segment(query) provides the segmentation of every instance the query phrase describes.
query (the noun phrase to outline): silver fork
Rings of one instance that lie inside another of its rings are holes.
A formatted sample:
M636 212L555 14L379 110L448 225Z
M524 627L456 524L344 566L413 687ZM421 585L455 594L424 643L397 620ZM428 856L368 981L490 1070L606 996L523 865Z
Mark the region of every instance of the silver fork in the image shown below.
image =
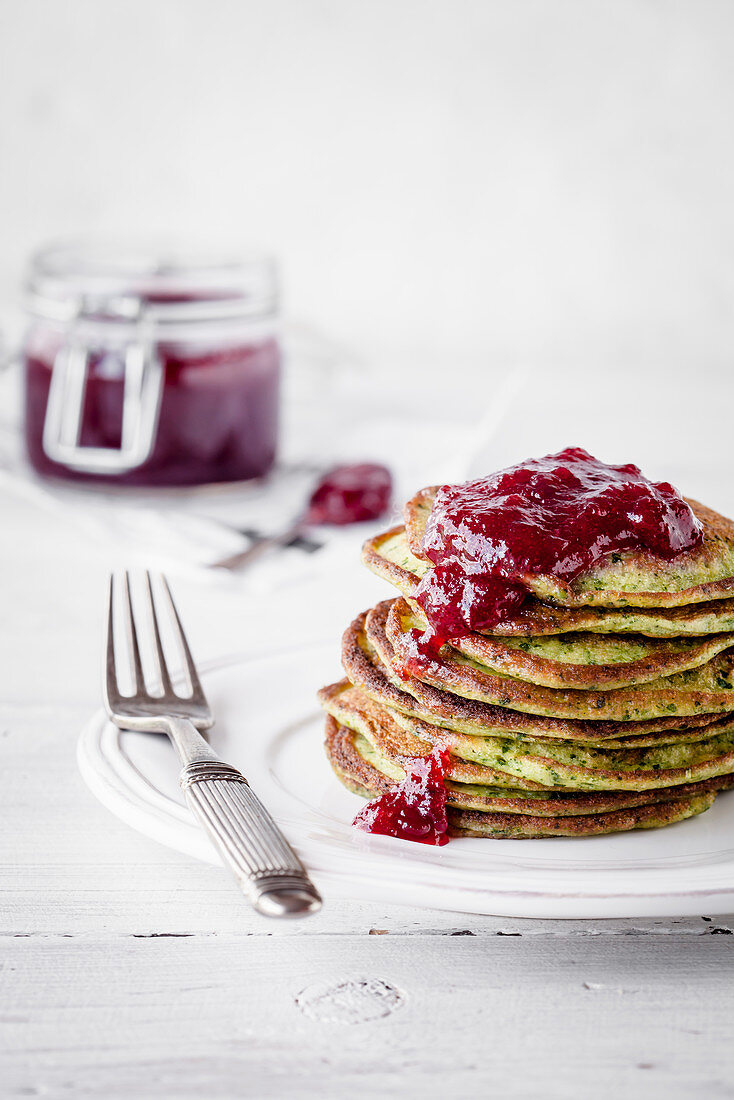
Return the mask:
M210 728L214 723L166 578L160 577L172 629L184 657L191 693L184 698L175 691L166 661L150 573L146 573L145 595L152 629L152 639L162 694L151 694L146 687L128 574L124 573L124 603L134 694L121 694L114 640L114 575L110 580L104 703L108 714L118 728L167 734L184 765L179 780L188 805L209 836L249 901L261 913L268 916L298 916L316 912L321 906L321 899L301 862L240 771L221 761L198 731Z

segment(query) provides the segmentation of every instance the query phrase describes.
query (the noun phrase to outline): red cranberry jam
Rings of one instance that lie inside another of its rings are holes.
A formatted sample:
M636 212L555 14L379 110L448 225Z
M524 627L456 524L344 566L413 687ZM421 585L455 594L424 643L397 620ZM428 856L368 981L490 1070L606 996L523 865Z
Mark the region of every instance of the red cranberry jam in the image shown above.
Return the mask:
M429 631L412 640L425 655L435 651L446 641L474 630L492 630L523 603L529 593L526 575L541 574L569 582L612 553L643 549L667 561L702 544L702 526L684 499L668 482L651 483L634 464L615 466L601 462L581 448L569 448L551 456L529 460L489 476L457 486L445 485L438 491L423 539L423 552L433 565L421 582L414 597L427 615Z
M390 505L392 489L392 481L390 471L382 465L364 463L337 467L328 472L319 483L311 496L307 516L307 522L314 525L323 524L344 525L376 519L385 513Z
M265 475L274 463L278 428L280 356L276 327L277 291L273 266L266 258L243 261L175 251L85 242L48 248L34 258L28 285L32 323L25 344L25 430L28 459L39 473L58 477L144 486L177 486L248 479Z
M131 485L188 485L241 480L262 476L272 467L276 452L279 399L280 351L273 339L257 344L220 348L197 354L185 346L158 344L157 353L164 374L157 431L150 454L140 466L111 475L68 467L48 457L43 444L44 423L55 356L29 345L25 358L25 403L26 447L30 462L38 473L70 479L102 480ZM80 455L84 448L118 449L121 443L124 382L122 361L114 352L97 350L90 353L79 442Z
M429 756L406 759L406 778L392 790L365 805L354 819L353 825L364 831L436 846L448 843L446 803L447 794L444 782L449 765L449 752L437 747Z

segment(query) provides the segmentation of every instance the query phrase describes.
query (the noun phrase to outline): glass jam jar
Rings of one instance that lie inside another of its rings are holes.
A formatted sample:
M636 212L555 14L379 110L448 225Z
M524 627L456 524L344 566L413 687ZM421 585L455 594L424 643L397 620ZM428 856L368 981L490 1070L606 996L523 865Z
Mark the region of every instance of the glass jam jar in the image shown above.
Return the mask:
M24 344L26 448L31 465L41 474L70 479L144 486L178 486L248 479L264 475L272 467L276 454L281 358L277 324L278 291L275 263L267 258L231 259L160 248L85 242L48 247L33 257L27 281L27 300L31 321Z

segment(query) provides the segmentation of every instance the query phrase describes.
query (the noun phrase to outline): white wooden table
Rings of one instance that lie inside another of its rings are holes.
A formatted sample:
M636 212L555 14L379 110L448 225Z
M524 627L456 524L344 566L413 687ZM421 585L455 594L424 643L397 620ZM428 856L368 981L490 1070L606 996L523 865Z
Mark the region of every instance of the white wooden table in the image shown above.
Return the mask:
M0 887L2 891L0 966L0 1092L3 1096L100 1097L441 1097L451 1095L506 1097L731 1097L734 1093L734 1047L730 1034L734 1002L734 918L590 922L553 922L457 915L327 899L322 914L300 923L276 924L252 914L223 872L177 854L128 829L94 801L76 772L74 753L79 728L97 706L102 597L109 561L62 523L0 492L0 583L2 615L0 634ZM245 646L268 629L248 612L191 585L176 585L191 638L215 615L236 616ZM332 607L336 659L337 619L343 626L349 593L342 593Z

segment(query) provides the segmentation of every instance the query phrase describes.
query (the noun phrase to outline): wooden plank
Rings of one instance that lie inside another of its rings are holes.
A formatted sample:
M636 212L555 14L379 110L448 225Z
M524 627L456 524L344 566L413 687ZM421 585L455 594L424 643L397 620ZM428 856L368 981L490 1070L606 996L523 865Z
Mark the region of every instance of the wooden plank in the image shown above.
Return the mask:
M129 940L112 952L105 935L75 939L11 939L2 943L4 1082L8 1093L31 1095L319 1097L489 1095L501 1097L636 1096L657 1097L732 1096L734 1053L729 1034L734 995L731 973L734 944L728 937L595 937L580 943L572 937L413 937L322 937L304 940L234 936Z

